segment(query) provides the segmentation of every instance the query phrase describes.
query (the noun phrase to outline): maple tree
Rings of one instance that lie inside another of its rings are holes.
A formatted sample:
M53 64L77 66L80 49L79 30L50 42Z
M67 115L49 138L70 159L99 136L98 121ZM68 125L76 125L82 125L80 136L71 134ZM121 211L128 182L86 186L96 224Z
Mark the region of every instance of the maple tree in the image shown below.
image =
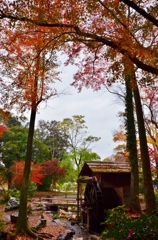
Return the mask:
M1 1L1 8L0 17L4 23L14 23L17 28L28 26L32 27L37 26L41 26L47 29L53 29L56 34L56 38L62 42L74 41L72 45L68 45L63 50L69 54L69 62L75 63L73 58L79 57L81 50L86 57L77 63L81 71L76 75L74 85L80 89L84 86L96 89L100 89L101 85L105 85L106 76L108 80L110 73L113 77L109 82L114 81L119 78L119 74L122 69L122 65L117 60L124 56L134 63L140 76L145 70L147 78L150 73L154 74L158 74L157 57L157 22L156 18L157 14L157 7L156 2L151 1L130 1L126 0L122 1L103 1L99 0L81 1L75 1L70 0L65 2L56 0L52 1L29 1L25 3L23 1L9 2L7 7L5 1ZM143 119L139 114L139 109L142 114L140 103L137 111L139 120L140 133L141 138L145 138L144 131L144 126L140 124ZM142 145L142 159L148 159L148 154L146 146L146 142L140 141ZM135 99L139 100L139 91L134 91ZM145 179L151 177L149 172L145 171ZM114 59L113 63L107 59ZM146 199L148 203L150 198L148 190L149 199ZM152 204L154 209L156 204ZM139 8L139 2L142 4ZM1 43L3 47L5 43ZM147 11L145 6L148 6ZM38 18L40 12L40 19ZM145 164L148 168L149 166ZM149 204L147 206L150 208Z
M58 37L62 40L64 33L70 41L74 40L75 35L83 37L79 41L85 44L89 43L91 46L95 41L95 46L98 50L105 45L124 55L130 59L137 67L154 74L158 74L158 71L156 61L156 46L150 46L146 47L143 43L149 36L146 35L152 30L153 34L148 41L151 39L152 43L156 43L156 32L157 20L155 16L150 14L152 13L156 15L156 4L152 1L144 1L139 8L139 4L132 1L100 1L102 0L80 1L74 2L70 0L66 2L54 0L55 1L30 1L27 3L20 1L13 3L10 0L7 8L4 0L1 3L1 10L0 19L9 19L14 22L17 21L26 22L27 27L29 23L31 26L36 25L48 28L55 29ZM150 29L145 35L141 32L138 23L140 23ZM126 15L130 13L131 22L129 26ZM142 34L139 41L136 33L136 25L140 35ZM130 11L129 6L136 10L137 11ZM148 56L148 60L144 61L144 56ZM150 57L154 58L155 55L155 60L151 62ZM148 12L145 10L146 4L148 7ZM120 34L115 34L116 31ZM39 10L41 6L42 11ZM150 24L147 24L149 20Z
M9 130L9 128L5 125L4 124L0 124L0 138L2 136L4 131Z
M51 159L53 160L48 160L43 163L42 166L42 174L45 176L42 182L46 182L48 183L47 186L48 190L51 184L52 184L53 188L54 189L56 185L56 183L60 178L61 176L65 175L66 171L66 168L61 166L60 165L60 161L57 159Z
M20 189L22 185L22 181L24 172L24 169L25 161L21 161L23 160L19 161L14 161L14 165L11 167L12 173L13 171L12 184L15 186ZM37 184L42 184L41 180L45 177L44 176L41 172L42 172L42 166L38 164L32 163L31 164L31 171L29 179L29 182L31 182L31 181L36 183Z
M2 68L5 73L5 75L1 72L0 76L1 94L1 103L5 109L9 110L15 108L21 113L27 110L30 110L30 118L28 135L25 161L24 172L21 190L19 214L17 223L16 234L24 232L28 232L32 237L37 237L35 233L30 230L27 223L27 196L29 184L29 177L31 168L33 140L35 124L36 114L39 105L42 101L46 101L50 98L56 95L56 90L52 88L49 88L49 84L54 82L59 78L57 77L58 73L54 70L56 66L54 53L52 51L49 55L47 50L43 50L45 45L45 40L48 37L43 33L39 34L34 31L26 36L25 31L22 36L18 30L9 34L9 27L7 35L8 44L4 44L6 53L8 53L6 62L6 56L0 60L3 66ZM18 39L19 33L20 37ZM12 42L12 44L8 43Z

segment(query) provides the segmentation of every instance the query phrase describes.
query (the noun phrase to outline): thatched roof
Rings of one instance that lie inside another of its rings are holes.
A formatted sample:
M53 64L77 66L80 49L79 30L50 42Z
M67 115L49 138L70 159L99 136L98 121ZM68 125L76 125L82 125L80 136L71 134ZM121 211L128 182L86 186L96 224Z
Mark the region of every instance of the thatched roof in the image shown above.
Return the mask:
M125 162L111 162L91 161L87 161L89 162L85 162L80 172L79 176L91 176L92 172L97 173L130 173L131 171L131 169L129 163Z

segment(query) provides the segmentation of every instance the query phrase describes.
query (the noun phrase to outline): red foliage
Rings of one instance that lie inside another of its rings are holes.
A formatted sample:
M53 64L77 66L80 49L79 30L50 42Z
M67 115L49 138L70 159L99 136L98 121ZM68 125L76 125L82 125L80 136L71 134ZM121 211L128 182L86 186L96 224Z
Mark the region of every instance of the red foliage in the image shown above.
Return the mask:
M42 166L42 173L45 175L56 175L54 174L60 175L64 175L66 171L66 169L65 168L60 166L60 163L58 159L52 159L54 160L49 160L43 163Z
M151 168L156 172L156 164L158 164L158 154L156 150L157 149L154 149L150 147L148 147L148 149L150 157Z
M14 173L14 175L12 179L12 183L14 183L19 187L21 187L23 175L24 167L25 162L21 160L22 161L14 161L14 165L11 167L13 168L11 168ZM44 177L44 175L40 172L42 171L42 167L38 164L32 163L31 166L31 170L30 179L28 180L35 182L37 184L41 184L41 179L45 178Z
M6 125L2 124L0 124L0 137L1 137L4 131L9 130L9 129Z

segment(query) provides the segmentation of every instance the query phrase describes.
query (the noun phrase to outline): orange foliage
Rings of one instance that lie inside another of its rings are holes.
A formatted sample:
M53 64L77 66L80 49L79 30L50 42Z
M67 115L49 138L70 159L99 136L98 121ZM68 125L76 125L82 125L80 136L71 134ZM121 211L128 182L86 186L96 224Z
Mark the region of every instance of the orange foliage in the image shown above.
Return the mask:
M14 174L13 178L12 179L12 183L14 183L20 188L22 184L22 180L23 176L24 168L25 161L21 161L23 160L19 161L14 161L14 164L11 169L12 169L12 170ZM41 184L41 179L45 177L44 176L41 172L42 168L39 164L32 163L31 166L31 173L30 178L29 180L34 182L38 184Z
M9 128L3 124L0 124L0 137L1 137L4 131L9 130Z

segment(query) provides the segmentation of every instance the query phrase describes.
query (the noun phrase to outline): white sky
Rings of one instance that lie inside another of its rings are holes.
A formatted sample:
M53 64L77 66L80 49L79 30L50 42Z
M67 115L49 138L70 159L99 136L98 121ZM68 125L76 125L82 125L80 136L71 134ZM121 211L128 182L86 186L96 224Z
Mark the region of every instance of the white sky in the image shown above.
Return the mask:
M41 120L49 121L54 120L61 121L65 118L70 118L74 115L81 115L85 116L86 125L88 128L88 135L96 136L102 138L91 146L93 151L97 153L101 158L101 160L111 155L113 151L113 149L116 145L113 141L113 132L118 129L118 128L121 123L117 116L118 112L124 108L123 104L116 102L116 96L110 93L103 89L97 92L95 92L91 89L84 88L79 94L75 88L70 86L70 84L73 80L73 74L74 72L73 67L62 67L62 71L61 78L62 82L57 84L57 89L59 92L64 89L68 87L67 91L70 94L66 94L48 101L47 106L41 105L39 112L37 115L36 124Z

